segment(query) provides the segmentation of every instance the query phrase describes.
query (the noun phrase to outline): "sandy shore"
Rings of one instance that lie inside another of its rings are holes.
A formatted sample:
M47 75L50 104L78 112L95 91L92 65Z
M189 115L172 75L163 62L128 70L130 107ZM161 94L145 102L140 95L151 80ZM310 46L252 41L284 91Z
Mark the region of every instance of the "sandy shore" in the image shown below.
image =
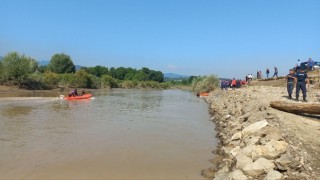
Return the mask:
M208 178L217 179L318 179L320 176L320 156L318 155L320 147L320 116L305 116L292 114L276 110L270 107L270 102L276 100L300 103L287 99L287 95L286 88L278 82L279 87L267 86L253 86L226 92L220 90L210 93L206 100L210 105L210 109L212 116L211 120L216 124L217 135L221 142L217 150L213 151L216 155L212 161L213 166L203 171L203 175ZM320 103L316 96L318 90L311 88L308 94L309 103Z

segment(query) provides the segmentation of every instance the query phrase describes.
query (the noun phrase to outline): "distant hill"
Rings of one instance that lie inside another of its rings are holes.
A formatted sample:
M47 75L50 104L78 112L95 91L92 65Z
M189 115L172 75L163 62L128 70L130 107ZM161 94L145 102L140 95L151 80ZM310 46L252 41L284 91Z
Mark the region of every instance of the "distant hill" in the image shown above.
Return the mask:
M176 74L174 73L164 73L164 78L169 79L178 79L189 78L189 76Z
M4 59L3 58L3 56L0 56L0 60Z
M38 64L41 66L47 66L50 62L51 61L43 60L42 61L38 61Z
M75 65L75 67L76 71L80 70L83 66L77 65Z

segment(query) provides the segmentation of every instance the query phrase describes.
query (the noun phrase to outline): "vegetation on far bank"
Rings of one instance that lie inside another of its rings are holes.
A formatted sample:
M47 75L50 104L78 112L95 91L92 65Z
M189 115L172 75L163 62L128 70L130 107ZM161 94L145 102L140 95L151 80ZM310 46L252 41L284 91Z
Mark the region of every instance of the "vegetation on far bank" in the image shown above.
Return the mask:
M53 55L48 66L39 66L37 61L33 58L22 55L16 52L12 52L5 56L0 63L0 85L16 86L20 88L33 89L51 89L59 87L90 88L115 88L119 87L126 88L163 88L165 89L170 87L169 83L164 82L164 76L162 72L153 70L146 68L138 69L120 67L118 68L108 68L103 66L87 67L83 67L79 70L76 71L75 66L70 56L62 53Z
M0 61L0 85L15 86L27 89L52 89L60 87L69 88L122 88L165 89L171 88L192 89L195 93L208 92L218 86L218 79L216 76L200 77L192 76L179 80L164 81L164 76L162 72L149 69L145 67L141 69L127 68L123 67L115 68L108 68L104 66L86 67L81 67L81 69L76 71L76 69L70 56L63 53L53 55L48 65L44 66L39 66L38 62L34 59L16 52L12 52L3 57L2 61Z

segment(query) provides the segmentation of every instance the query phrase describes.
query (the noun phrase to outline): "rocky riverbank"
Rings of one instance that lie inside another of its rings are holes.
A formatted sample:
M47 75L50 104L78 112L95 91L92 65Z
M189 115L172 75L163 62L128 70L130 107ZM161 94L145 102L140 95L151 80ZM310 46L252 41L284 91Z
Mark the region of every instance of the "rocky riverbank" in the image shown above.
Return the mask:
M213 166L201 172L204 177L212 179L219 179L223 180L228 179L240 180L251 179L264 179L268 180L281 179L317 179L320 175L319 159L318 155L320 147L319 133L320 127L319 117L302 116L287 113L273 109L269 105L271 101L276 100L289 101L286 97L286 89L282 87L260 86L255 86L226 92L218 90L211 93L206 99L210 106L211 119L216 125L217 135L220 140L220 144L214 152L215 156L212 160ZM314 102L318 101L315 97L315 91L310 90L309 95L309 102Z

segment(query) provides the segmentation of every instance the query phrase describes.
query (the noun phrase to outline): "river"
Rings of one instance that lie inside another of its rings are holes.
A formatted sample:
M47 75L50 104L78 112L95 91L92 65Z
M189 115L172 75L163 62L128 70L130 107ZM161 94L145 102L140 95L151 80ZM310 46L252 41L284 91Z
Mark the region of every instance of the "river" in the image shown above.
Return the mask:
M214 124L209 121L208 106L203 100L196 97L189 92L178 90L116 90L109 91L98 90L94 92L94 98L88 100L68 101L50 97L32 98L0 98L0 179L138 179L201 179L201 170L211 166L209 160L213 158L212 150L216 147L217 143L215 138Z

